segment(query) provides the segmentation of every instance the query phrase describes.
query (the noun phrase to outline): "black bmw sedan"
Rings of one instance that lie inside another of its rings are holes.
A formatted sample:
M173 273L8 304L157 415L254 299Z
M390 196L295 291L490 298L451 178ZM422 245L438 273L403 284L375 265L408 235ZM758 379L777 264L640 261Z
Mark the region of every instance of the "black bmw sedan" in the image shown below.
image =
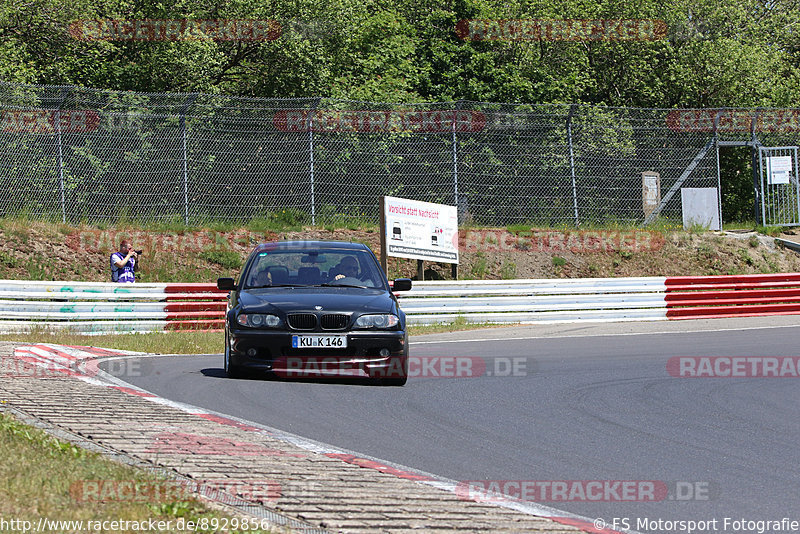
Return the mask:
M405 316L392 292L411 289L411 279L396 279L391 289L374 253L364 244L329 241L281 241L261 244L250 255L241 272L237 283L231 278L219 278L216 285L220 290L230 290L225 326L224 369L229 377L238 377L254 371L269 371L281 377L359 377L390 386L406 384L408 369L408 348Z

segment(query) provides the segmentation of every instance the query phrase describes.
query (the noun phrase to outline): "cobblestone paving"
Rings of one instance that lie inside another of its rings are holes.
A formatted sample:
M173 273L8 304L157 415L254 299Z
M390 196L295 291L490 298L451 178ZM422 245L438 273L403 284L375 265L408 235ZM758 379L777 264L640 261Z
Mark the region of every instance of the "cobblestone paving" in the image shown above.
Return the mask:
M446 532L450 531L566 533L580 531L571 526L499 506L462 499L453 493L413 479L413 475L403 478L389 468L386 473L348 460L347 455L323 454L304 449L266 431L207 416L203 417L172 406L154 403L146 397L122 389L85 381L73 376L50 373L44 376L26 376L14 360L14 348L20 344L0 343L0 400L29 416L79 436L103 447L182 475L200 483L221 486L237 493L239 498L300 522L308 527L336 532Z

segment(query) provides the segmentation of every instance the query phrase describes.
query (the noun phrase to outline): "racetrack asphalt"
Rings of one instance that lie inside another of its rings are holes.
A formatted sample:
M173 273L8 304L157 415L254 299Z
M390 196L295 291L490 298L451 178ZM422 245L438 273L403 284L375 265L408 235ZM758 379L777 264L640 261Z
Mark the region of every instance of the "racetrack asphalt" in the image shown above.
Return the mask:
M405 387L371 387L349 381L285 381L269 379L235 380L224 378L221 355L143 357L140 376L125 376L125 380L152 393L272 427L311 439L459 481L587 481L654 481L671 492L655 502L633 502L610 499L595 503L571 499L543 504L591 518L601 517L609 523L626 519L632 529L648 532L677 532L653 520L717 521L714 528L698 532L745 532L729 520L800 520L797 496L800 492L800 435L798 377L683 378L669 374L668 362L675 357L800 357L800 319L796 316L637 323L543 325L477 330L412 338L411 355L421 361ZM466 362L473 372L451 377L459 363L447 367L446 360Z

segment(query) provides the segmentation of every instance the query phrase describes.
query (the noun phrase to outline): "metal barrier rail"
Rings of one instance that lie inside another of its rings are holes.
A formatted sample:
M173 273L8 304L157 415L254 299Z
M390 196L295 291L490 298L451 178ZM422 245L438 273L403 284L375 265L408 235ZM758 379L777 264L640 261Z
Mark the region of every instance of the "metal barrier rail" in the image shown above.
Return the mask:
M666 320L665 277L643 277L637 278L548 279L485 281L436 281L415 283L412 290L398 295L402 309L406 312L410 324L433 324L461 320L472 323L549 323L594 321Z
M48 282L0 280L0 332L25 332L34 329L68 329L73 332L85 334L120 333L194 329L222 329L227 293L217 290L214 284L202 283L160 284L148 283L126 284L83 282Z
M459 281L439 281L417 282L411 291L396 293L410 324L436 324L461 320L472 323L554 323L592 321L662 320L759 315L800 314L800 273L783 274L694 277L659 277L545 280ZM40 282L0 280L0 332L22 332L37 328L55 329L64 328L87 334L223 328L227 294L209 283L149 284L125 284L78 282Z
M558 322L581 321L662 320L666 318L664 277L651 278L418 282L410 292L397 293L410 324L426 324L451 322L459 318L476 323ZM33 328L67 328L80 333L137 332L191 329L221 329L227 292L218 291L213 284L126 284L75 282L0 281L0 332L27 331Z

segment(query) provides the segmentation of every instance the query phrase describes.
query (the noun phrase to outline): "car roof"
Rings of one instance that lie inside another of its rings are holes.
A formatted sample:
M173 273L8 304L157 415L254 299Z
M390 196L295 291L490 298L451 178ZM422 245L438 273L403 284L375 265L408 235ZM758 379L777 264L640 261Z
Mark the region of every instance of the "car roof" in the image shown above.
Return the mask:
M367 246L361 243L356 243L340 241L310 240L283 240L264 243L260 244L255 248L254 252L258 252L274 250L312 250L323 249L362 250L370 250Z

